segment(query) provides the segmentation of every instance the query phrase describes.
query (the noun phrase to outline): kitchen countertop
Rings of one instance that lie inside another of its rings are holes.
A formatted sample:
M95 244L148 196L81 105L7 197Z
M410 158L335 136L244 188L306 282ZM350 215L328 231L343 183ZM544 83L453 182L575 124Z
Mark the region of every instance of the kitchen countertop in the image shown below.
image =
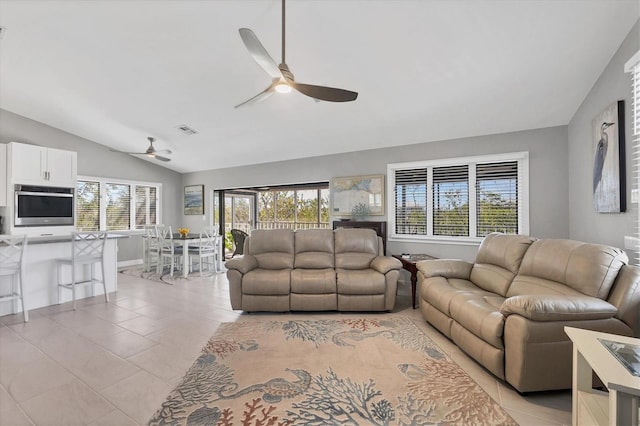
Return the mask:
M45 244L52 243L71 242L71 234L62 234L60 235L32 236L27 236L28 244ZM129 235L110 233L108 235L108 239L117 238L128 238Z

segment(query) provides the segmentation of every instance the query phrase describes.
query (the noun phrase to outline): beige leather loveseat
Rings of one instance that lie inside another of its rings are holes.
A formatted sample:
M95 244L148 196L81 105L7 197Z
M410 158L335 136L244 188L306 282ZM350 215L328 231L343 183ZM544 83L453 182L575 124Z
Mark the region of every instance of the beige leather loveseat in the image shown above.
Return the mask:
M521 392L572 388L572 345L562 328L568 326L625 335L637 334L638 311L640 304L640 268L627 265L628 258L622 250L606 246L559 239L536 239L526 236L491 234L483 240L474 263L457 260L439 260L418 262L419 303L423 317L483 366Z
M243 257L231 259L226 262L232 308L247 311L390 311L394 308L399 271L402 264L395 258L383 256L382 241L372 229L343 229L331 230L314 229L310 230L255 230L245 241Z

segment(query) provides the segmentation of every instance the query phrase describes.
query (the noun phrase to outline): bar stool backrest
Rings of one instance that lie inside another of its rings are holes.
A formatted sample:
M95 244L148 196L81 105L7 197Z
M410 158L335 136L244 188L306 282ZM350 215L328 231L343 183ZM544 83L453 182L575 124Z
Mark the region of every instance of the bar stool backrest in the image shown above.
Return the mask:
M23 267L27 243L27 235L0 235L0 275L10 275L15 273Z
M104 249L107 237L107 232L95 232L91 233L81 232L72 232L72 256L74 260L78 258L102 258L104 254Z

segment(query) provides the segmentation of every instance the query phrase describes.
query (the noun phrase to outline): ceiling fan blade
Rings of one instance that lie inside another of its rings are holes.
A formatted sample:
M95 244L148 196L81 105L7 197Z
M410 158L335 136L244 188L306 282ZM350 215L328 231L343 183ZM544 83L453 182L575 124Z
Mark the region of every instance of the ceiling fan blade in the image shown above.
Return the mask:
M342 89L323 86L318 86L298 83L290 81L291 86L303 94L316 99L333 102L347 102L356 100L359 93Z
M251 98L235 106L234 108L238 108L247 105L260 102L264 100L273 94L275 85L274 81L268 88Z
M257 63L262 68L274 79L283 77L277 65L260 42L257 37L253 32L253 31L247 28L240 28L239 31L241 37L247 49Z
M165 162L167 162L172 161L169 158L158 155L153 155L153 157L157 160Z
M161 149L159 150L154 150L154 153L159 154L168 154L166 155L172 154L172 151L168 149Z
M111 152L115 152L124 154L137 155L147 155L147 153L145 152L127 152L111 149L110 150Z

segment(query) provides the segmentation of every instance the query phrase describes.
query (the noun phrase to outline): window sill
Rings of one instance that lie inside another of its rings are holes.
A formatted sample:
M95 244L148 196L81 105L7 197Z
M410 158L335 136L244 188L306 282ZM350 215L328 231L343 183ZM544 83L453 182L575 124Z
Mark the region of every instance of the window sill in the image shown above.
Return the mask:
M413 235L405 235L391 234L388 239L389 242L416 243L440 244L455 245L478 246L484 238L478 237L441 237L435 236Z

